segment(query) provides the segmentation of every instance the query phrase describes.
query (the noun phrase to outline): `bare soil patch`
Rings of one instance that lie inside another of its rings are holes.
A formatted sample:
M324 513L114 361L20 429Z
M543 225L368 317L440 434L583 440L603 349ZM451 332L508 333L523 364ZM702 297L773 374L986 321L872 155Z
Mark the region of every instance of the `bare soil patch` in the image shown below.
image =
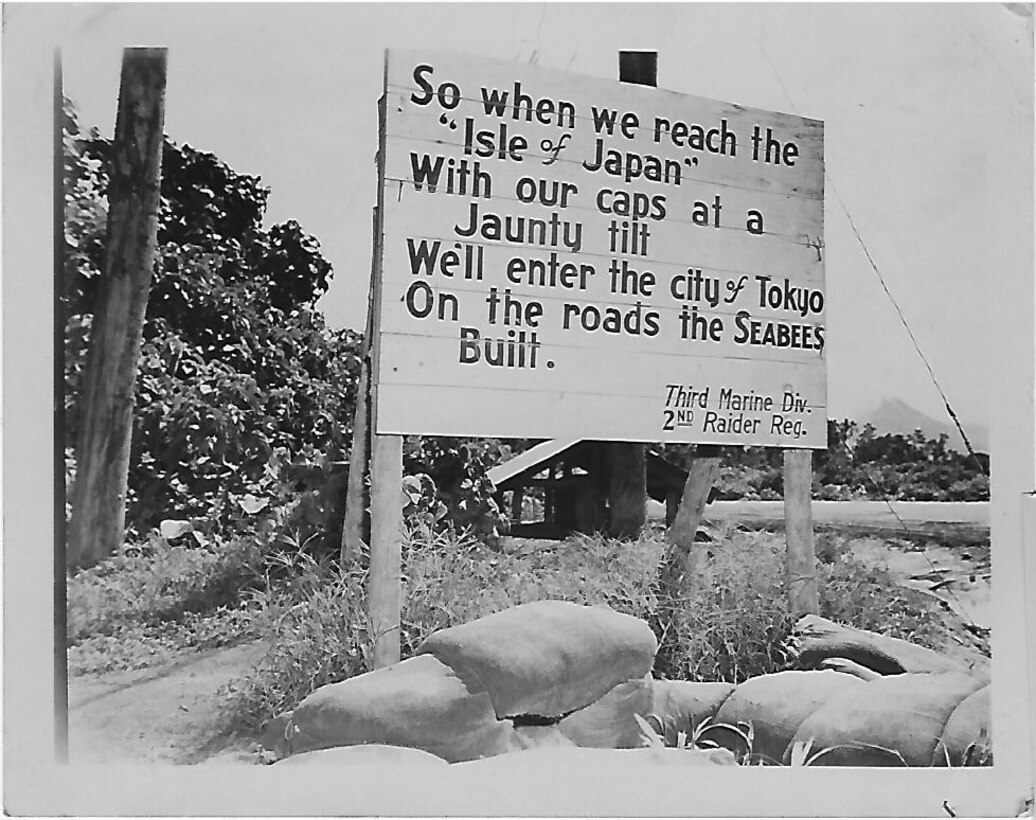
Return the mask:
M162 666L143 670L77 677L69 680L69 759L72 764L125 763L159 763L188 764L202 762L254 763L258 760L251 750L253 739L229 736L221 727L218 690L226 683L245 674L264 649L260 642L187 653Z

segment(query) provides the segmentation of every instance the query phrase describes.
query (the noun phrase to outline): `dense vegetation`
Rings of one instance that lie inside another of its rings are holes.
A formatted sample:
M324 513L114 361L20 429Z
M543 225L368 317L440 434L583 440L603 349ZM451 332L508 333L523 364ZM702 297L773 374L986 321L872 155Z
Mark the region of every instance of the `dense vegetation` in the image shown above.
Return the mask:
M920 429L908 434L878 434L871 424L860 425L847 419L828 422L828 449L814 454L813 496L822 500L887 499L922 501L976 501L989 499L989 457L982 453L971 456L948 447L946 434L932 441ZM775 500L783 497L782 451L770 448L747 447L743 448L723 448L724 461L717 487L717 497L724 499L754 498ZM687 458L687 448L670 448L674 462Z
M158 250L144 328L136 395L127 514L131 530L141 537L165 518L188 518L205 523L206 537L234 528L242 510L267 494L273 462L302 459L319 465L343 459L347 452L359 365L359 336L354 331L331 331L313 304L326 289L332 272L317 243L294 222L262 228L268 192L258 178L237 173L210 154L166 140L164 148ZM66 119L66 444L70 475L74 470L73 450L79 426L77 402L104 251L106 159L110 145L95 133L81 134L70 106Z
M228 718L235 727L256 727L322 683L368 669L371 640L365 617L365 556L348 568L335 564L343 484L332 480L348 457L361 354L361 335L327 328L316 304L333 274L316 241L295 222L263 227L268 192L259 178L236 172L210 154L168 140L164 146L159 242L137 379L125 550L69 579L68 636L72 673L148 666L179 650L262 636L270 648L256 669L227 693ZM606 604L649 621L661 640L657 675L733 681L781 667L790 620L784 603L782 539L775 534L722 531L689 599L671 600L655 584L663 542L659 532L646 531L634 544L581 535L545 552L509 552L491 536L499 517L485 470L534 442L408 437L404 451L409 536L405 548L404 654L435 629L540 597ZM814 458L817 498L988 499L988 459L966 457L920 434L881 436L850 421L829 422L829 449ZM67 105L65 144L66 195L66 477L74 479L80 384L104 250L107 142L81 130ZM825 616L937 646L942 639L930 600L893 587L887 576L856 563L848 552L828 548L820 573ZM722 498L780 498L781 453L760 448L726 448L717 494ZM694 448L669 445L665 457L687 465Z

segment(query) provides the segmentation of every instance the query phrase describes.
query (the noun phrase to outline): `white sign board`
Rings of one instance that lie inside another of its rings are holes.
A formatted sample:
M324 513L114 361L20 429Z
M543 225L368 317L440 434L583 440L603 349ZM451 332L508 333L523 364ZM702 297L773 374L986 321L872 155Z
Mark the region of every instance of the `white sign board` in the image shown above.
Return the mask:
M380 270L376 283L376 432L451 435L749 444L806 448L826 446L825 311L822 122L644 87L437 52L388 52L381 141Z

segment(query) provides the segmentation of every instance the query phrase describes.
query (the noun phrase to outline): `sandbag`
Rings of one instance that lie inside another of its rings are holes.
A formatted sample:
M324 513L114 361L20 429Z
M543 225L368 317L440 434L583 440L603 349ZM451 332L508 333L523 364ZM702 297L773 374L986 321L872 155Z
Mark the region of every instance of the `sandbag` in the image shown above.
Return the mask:
M449 668L431 656L420 656L337 683L321 687L305 698L294 711L287 732L292 754L318 749L365 744L380 744L421 749L451 762L473 759L506 751L512 728L510 723L497 720L488 696L482 692L471 692Z
M965 698L950 715L933 755L932 766L992 765L991 731L991 687L986 685Z
M934 750L951 714L965 698L983 685L982 680L963 673L942 673L938 674L905 674L878 678L834 696L798 726L792 744L812 742L812 753L827 750L815 762L820 765L885 766L928 766L932 764Z
M660 765L682 767L721 765L737 765L733 755L726 749L697 750L668 748L605 749L574 747L542 747L486 759L458 764L456 770L478 772L480 777L506 776L530 783L554 783L561 776L575 780L585 775L601 778L619 777L635 783L638 768L651 770Z
M640 746L640 728L634 716L638 714L645 718L652 710L652 681L649 675L641 678L620 683L595 702L566 716L558 724L559 731L578 746L597 748L635 748Z
M515 728L508 741L508 752L523 751L529 749L545 747L572 747L576 745L572 740L564 735L559 729L557 725L547 726L521 726Z
M704 720L715 717L719 709L735 688L734 684L719 682L702 682L675 680L655 680L652 687L652 706L650 712L660 720L666 743L675 744L681 731L690 737Z
M649 673L658 644L647 623L602 606L589 607L561 601L540 601L521 605L477 620L433 633L418 649L418 654L429 654L451 667L472 691L487 691L499 718L526 715L558 717L591 704L621 682Z
M288 733L292 712L284 711L272 718L265 726L259 742L260 747L266 759L278 760L288 756L290 752L290 740Z
M873 632L842 625L816 615L805 615L796 623L791 640L801 666L805 669L814 669L827 658L843 658L859 664L883 675L912 673L968 672L967 665L947 656L905 640L889 637Z
M708 738L741 755L745 750L744 741L734 732L723 728L723 724L733 725L748 724L752 730L752 762L780 764L800 725L822 705L837 696L851 696L868 684L855 676L833 671L786 671L752 678L736 687L717 712L715 720L716 728L709 730Z
M323 749L296 754L281 761L276 765L320 765L324 766L363 765L448 766L447 761L423 750L405 747L391 746L380 744L365 744L359 745Z

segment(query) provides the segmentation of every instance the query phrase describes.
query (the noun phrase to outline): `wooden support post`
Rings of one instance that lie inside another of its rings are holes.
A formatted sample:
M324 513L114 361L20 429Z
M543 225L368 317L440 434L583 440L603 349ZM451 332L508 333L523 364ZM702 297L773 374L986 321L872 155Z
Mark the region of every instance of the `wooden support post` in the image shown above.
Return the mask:
M365 505L364 479L367 473L368 459L367 445L368 435L368 394L370 387L369 359L364 354L361 364L361 369L354 412L353 434L350 456L343 527L340 549L340 566L345 567L358 557L363 537L363 522Z
M402 599L401 581L403 509L402 474L402 435L377 434L380 367L380 321L382 293L381 283L383 245L381 241L385 174L384 144L387 90L379 102L379 151L377 156L378 182L378 196L375 214L375 233L368 320L368 339L371 374L370 382L371 514L370 568L367 595L368 614L374 635L373 664L375 669L391 665L400 660L400 630Z
M718 446L701 444L696 447L695 455L674 521L668 532L669 552L666 562L672 581L679 582L681 578L691 578L694 570L694 556L693 549L694 537L701 522L706 504L720 467L720 451Z
M72 495L72 515L69 530L69 562L72 568L90 566L120 548L123 540L135 386L157 240L166 79L166 49L157 48L132 48L124 50L115 136L112 144L105 260L94 318L80 401L82 425L76 450L77 474Z
M520 524L522 519L522 511L524 495L524 488L522 484L517 484L512 492L511 515L512 522L516 524Z
M357 558L364 535L364 514L366 507L364 481L369 471L369 451L371 416L369 399L371 388L371 353L374 333L375 289L380 286L375 282L380 258L380 225L378 207L374 208L372 223L372 263L364 341L361 348L361 371L357 389L344 518L340 550L340 566L344 567Z
M646 522L646 455L644 445L624 442L608 442L607 449L609 512L609 534L615 538L636 538Z
M812 451L800 449L789 449L784 451L784 503L787 552L786 559L786 581L789 609L794 618L805 614L819 614L819 609L811 509Z
M674 490L671 490L666 493L665 506L665 524L667 528L672 527L675 522L677 514L679 509L681 497L681 493Z
M371 490L372 534L371 540L368 609L374 634L374 668L380 668L400 661L401 564L402 528L402 437L397 435L374 435L372 439Z

